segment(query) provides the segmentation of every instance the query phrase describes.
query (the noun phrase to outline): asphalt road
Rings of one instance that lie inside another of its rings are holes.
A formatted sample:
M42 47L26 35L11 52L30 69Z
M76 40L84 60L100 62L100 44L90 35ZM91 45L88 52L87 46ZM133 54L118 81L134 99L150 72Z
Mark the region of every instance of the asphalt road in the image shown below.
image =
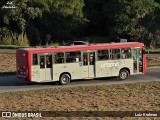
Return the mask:
M121 81L117 78L104 78L92 80L79 80L74 81L67 85L59 85L59 84L55 82L45 83L35 83L22 80L19 79L15 76L6 76L0 77L0 93L5 92L23 91L31 90L44 89L50 88L69 87L85 86L98 85L103 85L120 84L130 83L145 82L156 81L160 81L160 67L156 67L154 68L149 68L147 69L147 73L145 75L141 74L142 75L136 75L130 76L127 80Z

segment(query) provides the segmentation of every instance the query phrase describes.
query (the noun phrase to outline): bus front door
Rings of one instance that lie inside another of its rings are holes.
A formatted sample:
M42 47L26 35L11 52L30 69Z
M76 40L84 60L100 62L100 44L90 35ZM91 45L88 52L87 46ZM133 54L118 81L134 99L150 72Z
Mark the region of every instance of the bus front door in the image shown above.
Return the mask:
M142 72L143 74L143 52L142 48L134 48L133 51L133 72L136 73L141 73Z
M86 79L90 79L95 77L95 52L86 52L84 53L83 54L83 67L84 71L83 75Z
M41 55L39 56L40 60L40 80L43 81L52 80L53 72L52 73L53 69L52 60L52 55Z

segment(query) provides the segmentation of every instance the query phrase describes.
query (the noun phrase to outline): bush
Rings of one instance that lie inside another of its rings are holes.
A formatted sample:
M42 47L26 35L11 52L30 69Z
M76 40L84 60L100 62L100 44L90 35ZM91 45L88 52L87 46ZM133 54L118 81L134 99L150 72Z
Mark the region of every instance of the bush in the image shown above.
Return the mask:
M4 28L0 28L0 44L7 45L11 45L12 43L12 38L10 34L8 29L5 27Z
M7 29L3 29L3 31L1 29L0 33L1 37L0 35L0 44L3 45L13 45L24 46L28 47L29 46L29 42L26 33L23 37L23 41L22 38L22 34L18 35L20 34L13 33L13 36L11 36L11 35L8 31ZM3 32L4 34L1 33Z
M23 41L22 39L22 35L21 33L18 37L18 38L15 43L15 45L21 46L25 46L28 47L29 45L29 43L26 33L23 37Z
M7 45L11 45L12 43L12 37L10 36L6 36L8 37L4 37L0 40L0 44Z

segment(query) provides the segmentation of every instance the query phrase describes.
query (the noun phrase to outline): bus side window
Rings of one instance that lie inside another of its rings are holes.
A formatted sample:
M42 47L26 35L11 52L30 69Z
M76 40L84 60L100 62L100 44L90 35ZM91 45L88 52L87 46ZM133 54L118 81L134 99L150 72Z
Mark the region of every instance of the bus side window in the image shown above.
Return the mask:
M88 65L88 60L87 56L84 56L83 59L83 65Z
M111 59L120 59L120 49L111 49L110 51L110 55Z
M131 58L131 48L122 48L121 50L121 54L123 59Z
M120 49L115 49L115 53L116 59L120 59Z
M66 54L66 63L74 63L72 62L76 63L74 62L80 62L81 60L81 52L80 51L77 51L73 52L66 52L65 56Z
M66 52L65 55L66 59L66 63L72 63L73 61L72 52Z
M46 64L47 68L52 68L52 57L53 56L49 55L47 56L46 57Z
M54 63L57 64L64 63L64 53L62 52L58 53L55 53L54 56Z
M40 66L41 70L43 68L45 68L45 61L44 56L40 56Z
M38 63L37 54L33 54L32 57L32 65L38 65Z
M98 50L98 60L105 60L109 59L109 54L108 50Z
M90 53L90 57L89 55L90 62L89 60L90 64L91 65L95 65L95 53Z

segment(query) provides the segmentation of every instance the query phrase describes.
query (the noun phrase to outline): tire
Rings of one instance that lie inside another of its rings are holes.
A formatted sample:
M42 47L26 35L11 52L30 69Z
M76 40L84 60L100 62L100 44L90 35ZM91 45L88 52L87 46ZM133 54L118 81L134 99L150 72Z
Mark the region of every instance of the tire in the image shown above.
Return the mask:
M59 81L61 85L68 85L66 84L70 83L71 78L69 74L65 73L61 75Z
M121 70L120 70L119 74L119 78L120 80L124 80L128 78L129 77L129 73L128 70L124 69L123 69Z

